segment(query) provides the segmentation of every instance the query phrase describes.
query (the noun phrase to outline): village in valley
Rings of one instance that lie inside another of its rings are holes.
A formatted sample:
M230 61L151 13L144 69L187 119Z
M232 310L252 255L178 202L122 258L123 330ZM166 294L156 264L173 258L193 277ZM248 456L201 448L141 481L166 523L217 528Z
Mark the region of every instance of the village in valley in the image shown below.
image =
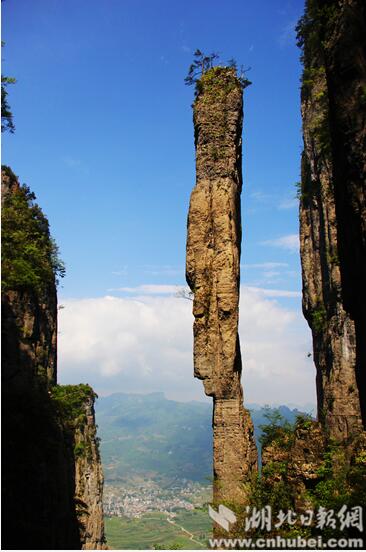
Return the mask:
M149 512L165 512L174 518L174 512L180 510L192 511L198 508L203 508L210 499L211 487L201 483L189 481L183 479L175 481L170 487L165 487L161 486L153 480L144 480L134 484L128 483L120 483L116 484L106 483L104 491L104 512L106 516L112 516L132 518L138 518Z

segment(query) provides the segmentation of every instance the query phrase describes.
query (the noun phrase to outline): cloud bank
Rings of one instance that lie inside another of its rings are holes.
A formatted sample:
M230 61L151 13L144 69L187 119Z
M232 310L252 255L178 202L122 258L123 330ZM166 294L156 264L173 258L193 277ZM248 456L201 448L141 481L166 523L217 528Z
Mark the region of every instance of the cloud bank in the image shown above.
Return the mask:
M135 289L139 296L119 297L110 296L86 299L63 299L62 304L66 306L59 313L59 379L61 383L89 382L99 394L122 392L146 393L156 391L164 391L167 397L178 400L204 400L203 385L193 378L192 343L192 301L167 295L167 288L163 285L158 296L158 287L143 286ZM315 402L315 372L311 359L306 357L311 345L310 335L300 312L285 307L273 298L284 293L298 293L243 287L241 292L240 313L240 332L244 369L245 401L252 403L302 403Z
M287 250L291 252L299 252L299 238L298 234L289 234L291 235L280 236L282 237L261 242L263 246L264 245L268 245L276 247Z

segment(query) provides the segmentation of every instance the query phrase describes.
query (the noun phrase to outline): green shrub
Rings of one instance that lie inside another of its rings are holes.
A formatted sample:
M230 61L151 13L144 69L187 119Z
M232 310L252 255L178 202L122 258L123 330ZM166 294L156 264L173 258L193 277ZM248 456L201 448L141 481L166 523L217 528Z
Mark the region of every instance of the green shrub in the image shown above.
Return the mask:
M23 185L5 196L2 212L2 285L4 290L9 289L13 290L28 289L40 292L46 289L51 284L64 276L65 268L59 257L58 248L50 233L48 221L39 206L34 202L35 196L27 186ZM15 176L9 167L3 166L2 170L11 178L15 180Z
M278 409L271 409L267 406L264 416L268 421L268 424L259 425L262 433L259 440L263 448L274 442L278 444L286 446L290 444L294 428L292 424L283 417Z
M311 415L306 413L301 413L297 415L295 423L295 429L304 429L306 430L311 428L313 424L313 419Z
M324 305L320 303L318 303L316 307L314 309L311 315L312 319L312 329L317 333L321 333L325 328L326 323L327 315Z
M74 453L75 457L85 456L86 447L85 443L81 442L78 442L74 447Z
M80 384L78 385L56 385L51 388L51 399L55 405L63 420L71 425L75 428L81 429L86 424L85 403L89 400L98 397L91 387L87 384Z

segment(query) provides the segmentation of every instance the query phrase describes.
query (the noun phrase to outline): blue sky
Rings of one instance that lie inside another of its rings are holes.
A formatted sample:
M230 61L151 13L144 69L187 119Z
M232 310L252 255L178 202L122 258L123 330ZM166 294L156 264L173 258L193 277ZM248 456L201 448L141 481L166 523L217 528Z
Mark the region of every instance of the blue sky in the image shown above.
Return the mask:
M309 337L300 313L300 295L290 296L301 290L299 259L297 248L298 216L294 183L299 180L301 145L301 127L299 97L299 52L295 44L294 27L303 10L303 0L228 1L116 0L6 0L3 4L3 72L17 78L17 84L10 88L9 101L14 113L16 133L3 135L3 160L35 191L39 203L48 217L68 270L59 293L61 302L102 298L107 295L134 300L152 295L166 294L173 285L184 285L186 222L189 198L195 180L192 111L193 89L183 84L196 47L206 52L219 51L223 60L235 57L238 63L251 68L248 77L254 82L245 92L243 146L243 222L242 283L256 290L275 290L264 297L298 316L299 331L308 345ZM75 378L83 372L75 370Z

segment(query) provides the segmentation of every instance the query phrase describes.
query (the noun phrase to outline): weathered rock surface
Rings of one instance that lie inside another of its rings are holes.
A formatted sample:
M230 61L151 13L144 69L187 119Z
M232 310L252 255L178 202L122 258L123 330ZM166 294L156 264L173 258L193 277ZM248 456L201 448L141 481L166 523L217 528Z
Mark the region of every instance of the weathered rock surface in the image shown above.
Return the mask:
M53 398L54 390L61 388L57 384L57 298L55 280L40 289L23 288L2 290L2 368L3 434L4 439L2 480L3 504L2 547L8 549L62 549L105 548L102 505L102 478L92 398L84 404L85 428L81 431L81 426L75 419L70 426L70 420L57 406ZM8 169L2 175L3 200L19 189L19 183ZM76 444L81 438L90 449L90 455L84 459L76 455ZM83 501L85 513L80 512L79 498Z
M2 331L6 346L3 350L6 357L6 368L3 373L3 380L5 385L18 389L25 389L36 381L46 389L51 385L56 383L57 375L56 371L57 357L57 304L56 285L51 283L45 292L37 296L33 290L6 290L2 295ZM7 197L19 189L19 184L15 177L2 170L1 201L3 205Z
M337 186L346 189L353 181L352 190L357 190L358 202L350 199L358 218L365 207L363 191L365 168L357 173L356 166L361 170L360 144L364 142L365 130L357 101L349 98L349 87L343 97L345 102L344 109L350 111L349 118L356 123L352 128L352 138L348 137L344 124L342 144L335 148L332 127L337 128L338 135L342 126L335 121L333 115L336 84L329 77L329 55L345 38L342 34L347 33L347 43L352 35L351 28L341 24L345 14L362 4L347 0L331 7L320 1L309 3L301 33L304 43L304 69L302 91L302 109L304 148L302 163L302 176L300 196L300 243L303 285L303 312L312 330L314 357L317 373L318 416L327 434L339 440L344 440L360 432L362 425L360 398L365 391L360 374L360 364L364 363L360 350L365 344L365 326L361 332L359 322L347 299L355 282L343 277L345 258L344 251L348 248L348 257L351 250L351 244L345 245L345 235L349 232L345 228L353 225L353 215L348 219L338 215L340 210ZM345 64L352 73L351 81L359 94L360 82L356 87L353 64L360 64L355 51L355 59L348 58L350 49L342 53L348 60ZM349 153L345 153L349 139L353 145L355 165L349 165ZM348 159L349 172L344 170L340 179L339 163L344 154ZM361 248L364 234L360 226L354 234L355 240ZM366 305L359 296L358 310L364 312ZM334 24L338 29L338 38L334 36ZM327 41L327 36L332 36L333 44ZM363 330L362 345L359 344ZM350 42L355 43L354 36ZM363 364L363 374L366 368Z
M329 106L329 121L333 159L333 181L336 212L338 227L338 245L344 306L354 321L356 337L356 376L364 427L366 427L366 249L366 47L365 43L366 29L366 6L364 0L344 0L339 3L337 15L324 31L324 54L328 86Z
M297 427L293 435L281 443L275 441L262 449L262 475L264 484L270 488L277 482L282 481L291 499L293 508L299 513L313 507L307 491L312 490L320 480L319 469L322 465L325 448L325 440L322 428L318 422L308 422L307 427Z
M198 91L194 106L194 118L196 157L196 184L191 196L188 220L186 275L188 283L194 295L193 311L194 317L194 376L202 380L206 394L213 397L214 403L213 423L214 441L214 500L218 502L223 500L239 503L246 500L245 484L256 465L256 449L253 436L253 427L249 413L243 408L243 394L240 380L242 368L238 333L241 229L240 196L242 185L241 161L242 99L242 88L233 69L216 67L205 73L198 82Z
M365 287L366 275L365 192L366 82L365 21L366 5L360 0L307 0L304 17L299 21L298 38L303 50L304 69L302 83L301 104L304 146L300 190L300 246L303 287L303 312L313 333L313 349L317 375L318 422L306 421L281 441L275 441L263 448L263 484L272 490L279 481L288 492L286 497L298 512L311 506L313 489L323 502L334 500L339 491L334 485L335 480L347 494L349 503L361 504L365 489L364 467L366 368L366 306ZM329 491L324 494L324 485Z
M85 424L81 429L77 429L74 434L74 450L84 448L84 453L75 455L75 494L76 506L79 524L82 548L90 550L97 549L105 549L103 510L102 495L103 497L103 483L104 481L98 443L96 435L96 429L94 405L94 396L85 400L83 407L85 414Z
M4 292L2 296L2 386L3 408L3 503L2 546L8 549L41 549L80 548L78 525L74 503L74 474L73 451L66 438L63 424L54 409L49 396L48 390L54 377L55 348L48 342L56 323L54 318L56 306L54 299L55 289L49 296L45 295L41 301L31 293L14 291Z

